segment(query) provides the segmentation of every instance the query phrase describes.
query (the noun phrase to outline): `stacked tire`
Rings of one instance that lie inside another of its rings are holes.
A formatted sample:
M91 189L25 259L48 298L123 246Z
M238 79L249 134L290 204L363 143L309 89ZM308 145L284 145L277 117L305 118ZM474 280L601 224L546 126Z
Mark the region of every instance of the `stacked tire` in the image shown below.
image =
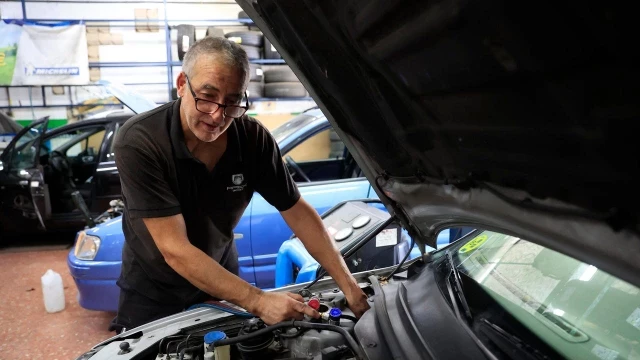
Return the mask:
M307 91L290 68L285 65L280 66L275 66L268 70L264 71L264 96L268 98L299 98L308 96Z
M264 84L263 82L264 78L263 71L261 66L256 64L250 64L250 80L249 84L247 88L247 95L249 99L253 99L260 98L264 97Z
M186 24L181 24L177 26L177 37L176 41L177 45L177 52L179 60L182 61L188 49L195 43L196 39L196 31L195 26Z
M224 34L224 36L228 39L240 45L244 49L248 56L249 60L254 60L261 59L263 42L263 33L256 31L235 31Z

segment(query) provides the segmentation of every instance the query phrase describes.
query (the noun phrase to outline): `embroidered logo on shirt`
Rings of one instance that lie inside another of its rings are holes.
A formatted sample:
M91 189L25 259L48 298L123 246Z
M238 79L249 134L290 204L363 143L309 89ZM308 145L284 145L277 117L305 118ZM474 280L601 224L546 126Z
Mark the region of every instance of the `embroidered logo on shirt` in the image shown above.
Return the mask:
M231 180L234 185L235 186L230 186L226 189L234 192L242 191L246 186L246 184L243 184L244 180L244 175L242 174L236 174L232 175Z
M232 181L234 185L241 185L244 180L244 175L242 174L234 174L236 175L232 175Z

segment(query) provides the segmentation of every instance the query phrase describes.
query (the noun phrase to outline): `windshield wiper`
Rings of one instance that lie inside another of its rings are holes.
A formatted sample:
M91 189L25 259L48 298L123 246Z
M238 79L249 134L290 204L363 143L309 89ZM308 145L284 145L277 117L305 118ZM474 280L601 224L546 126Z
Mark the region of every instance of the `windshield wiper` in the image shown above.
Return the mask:
M515 351L521 353L515 358L525 358L533 360L545 360L550 358L535 348L529 345L516 336L508 332L501 327L484 318L481 320L484 325L483 329L490 329L497 337L489 335L493 342L499 346L505 342Z
M473 318L468 304L465 297L461 278L459 272L454 263L451 255L448 249L445 253L447 263L450 268L450 272L447 278L447 287L457 316L460 320L461 318L460 312L457 304L458 302L455 297L454 292L455 290L455 293L459 299L465 314L468 320L472 322ZM453 283L456 289L451 289L451 283L450 279L453 279Z

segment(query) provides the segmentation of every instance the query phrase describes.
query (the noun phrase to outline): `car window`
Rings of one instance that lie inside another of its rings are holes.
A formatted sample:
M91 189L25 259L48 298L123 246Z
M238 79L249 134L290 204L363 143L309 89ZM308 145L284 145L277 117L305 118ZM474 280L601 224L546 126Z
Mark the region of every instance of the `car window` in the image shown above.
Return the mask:
M115 143L115 138L118 131L121 128L122 124L120 123L116 123L113 131L108 133L107 135L109 143L109 147L105 153L101 158L101 162L115 161L115 153L114 149Z
M460 271L473 279L509 313L546 343L567 358L584 359L637 359L640 355L640 289L593 266L520 238L484 230L455 251L454 259Z
M279 143L284 139L295 132L299 130L305 126L315 121L316 117L306 114L301 114L270 131L277 143Z
M16 141L15 145L11 151L10 158L10 168L14 170L22 170L30 168L35 165L37 151L36 147L41 134L45 131L45 122L37 125L27 131Z
M87 127L71 130L48 138L42 143L41 150L41 155L49 154L54 151L62 152L68 158L83 156L97 156L100 150L101 145L104 138L105 132L104 127Z
M101 130L94 133L88 137L78 142L66 151L67 157L88 156L94 156L98 154L105 134L105 130Z
M345 146L332 129L326 129L312 136L296 146L285 155L291 156L295 162L300 162L322 160L333 159L343 157Z

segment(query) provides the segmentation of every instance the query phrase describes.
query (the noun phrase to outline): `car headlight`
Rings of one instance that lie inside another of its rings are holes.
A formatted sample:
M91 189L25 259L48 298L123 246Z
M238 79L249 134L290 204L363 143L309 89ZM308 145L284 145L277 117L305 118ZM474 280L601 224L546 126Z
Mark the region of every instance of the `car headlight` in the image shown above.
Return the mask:
M84 260L93 260L97 254L101 242L100 238L96 236L88 235L82 230L79 234L78 239L76 243L74 255L79 259Z

